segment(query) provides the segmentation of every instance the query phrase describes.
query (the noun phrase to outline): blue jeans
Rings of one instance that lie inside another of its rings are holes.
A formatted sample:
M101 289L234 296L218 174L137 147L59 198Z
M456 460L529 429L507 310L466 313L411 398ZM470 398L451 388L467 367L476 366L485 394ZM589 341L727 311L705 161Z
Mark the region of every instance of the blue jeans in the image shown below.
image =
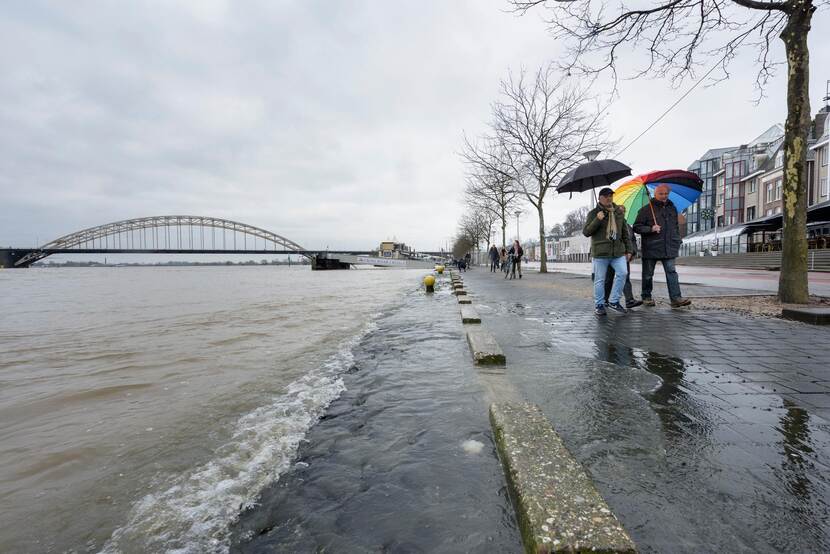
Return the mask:
M614 283L609 298L610 303L618 303L628 274L628 269L625 256L613 258L593 258L594 287L595 306L603 305L605 296L605 278L609 265L613 268L615 272Z
M668 290L671 302L682 297L679 282L679 278L675 266L675 258L666 258L664 259L642 259L642 299L648 299L652 297L653 283L653 275L658 261L661 261L666 277Z

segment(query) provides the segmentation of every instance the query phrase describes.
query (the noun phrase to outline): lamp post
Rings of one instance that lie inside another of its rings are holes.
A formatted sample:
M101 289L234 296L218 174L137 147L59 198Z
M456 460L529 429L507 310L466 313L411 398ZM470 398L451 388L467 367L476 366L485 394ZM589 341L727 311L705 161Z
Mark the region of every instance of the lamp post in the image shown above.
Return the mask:
M517 241L518 239L521 245L520 237L519 228L519 218L522 213L522 210L516 210L515 213L517 225Z
M590 162L594 161L602 151L598 150L590 150L582 153L583 156ZM594 189L592 188L592 192L593 204L596 205L597 199Z

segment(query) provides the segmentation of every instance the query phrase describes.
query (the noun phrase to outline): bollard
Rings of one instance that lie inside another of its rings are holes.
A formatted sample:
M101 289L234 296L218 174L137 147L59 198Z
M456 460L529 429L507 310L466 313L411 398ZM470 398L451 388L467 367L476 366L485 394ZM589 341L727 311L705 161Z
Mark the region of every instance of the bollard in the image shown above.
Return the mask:
M444 265L440 265L440 264L435 266L435 270L439 275L442 274L443 274L445 267Z
M427 293L434 293L435 277L431 275L424 276L423 283Z

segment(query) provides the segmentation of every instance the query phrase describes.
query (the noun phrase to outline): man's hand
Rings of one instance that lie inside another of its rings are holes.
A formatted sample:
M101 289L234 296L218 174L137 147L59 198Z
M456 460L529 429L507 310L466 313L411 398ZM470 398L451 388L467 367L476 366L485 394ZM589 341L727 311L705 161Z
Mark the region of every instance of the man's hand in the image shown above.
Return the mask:
M661 226L657 224L656 224L651 227L652 232L659 233L661 232Z
M681 213L682 214L678 214L678 221L679 225L685 225L686 223L686 217L685 215Z
M597 213L597 219L601 221L605 218L605 212L603 211L601 211Z

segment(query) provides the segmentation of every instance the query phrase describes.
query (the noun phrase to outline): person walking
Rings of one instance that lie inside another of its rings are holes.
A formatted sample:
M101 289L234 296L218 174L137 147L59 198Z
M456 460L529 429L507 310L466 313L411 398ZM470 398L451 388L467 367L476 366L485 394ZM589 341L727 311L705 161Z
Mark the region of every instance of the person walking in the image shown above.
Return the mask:
M623 295L626 300L626 308L630 309L644 304L642 300L638 300L634 297L630 277L630 260L636 258L638 253L635 235L632 228L625 219L626 210L625 206L618 206L618 209L623 218L623 225L625 225L627 233L631 242L631 256L627 257L626 264L628 272L623 289ZM612 287L612 283L615 277L615 272L613 267L609 265L606 273L604 298L606 306L609 302L609 299Z
M488 252L490 260L490 272L497 272L497 268L499 265L499 252L497 247L493 244L490 248Z
M508 253L511 258L511 265L510 269L511 273L511 279L515 279L517 271L520 280L522 278L521 267L521 262L523 254L523 250L518 240L514 240Z
M677 210L673 203L669 200L670 186L662 183L655 190L653 199L639 210L633 228L642 238L642 300L645 306L655 306L652 296L654 271L658 260L662 265L666 276L667 286L672 307L688 306L692 302L682 297L675 261L682 241L680 234L679 225L685 223L685 218Z
M628 310L619 302L628 272L627 262L630 258L633 250L623 214L613 202L613 190L607 187L600 190L597 206L587 214L586 222L583 228L583 235L591 238L591 249L593 261L594 296L595 314L599 316L607 315L604 298L606 274L609 266L613 267L615 271L614 281L609 297L609 308L624 315Z

